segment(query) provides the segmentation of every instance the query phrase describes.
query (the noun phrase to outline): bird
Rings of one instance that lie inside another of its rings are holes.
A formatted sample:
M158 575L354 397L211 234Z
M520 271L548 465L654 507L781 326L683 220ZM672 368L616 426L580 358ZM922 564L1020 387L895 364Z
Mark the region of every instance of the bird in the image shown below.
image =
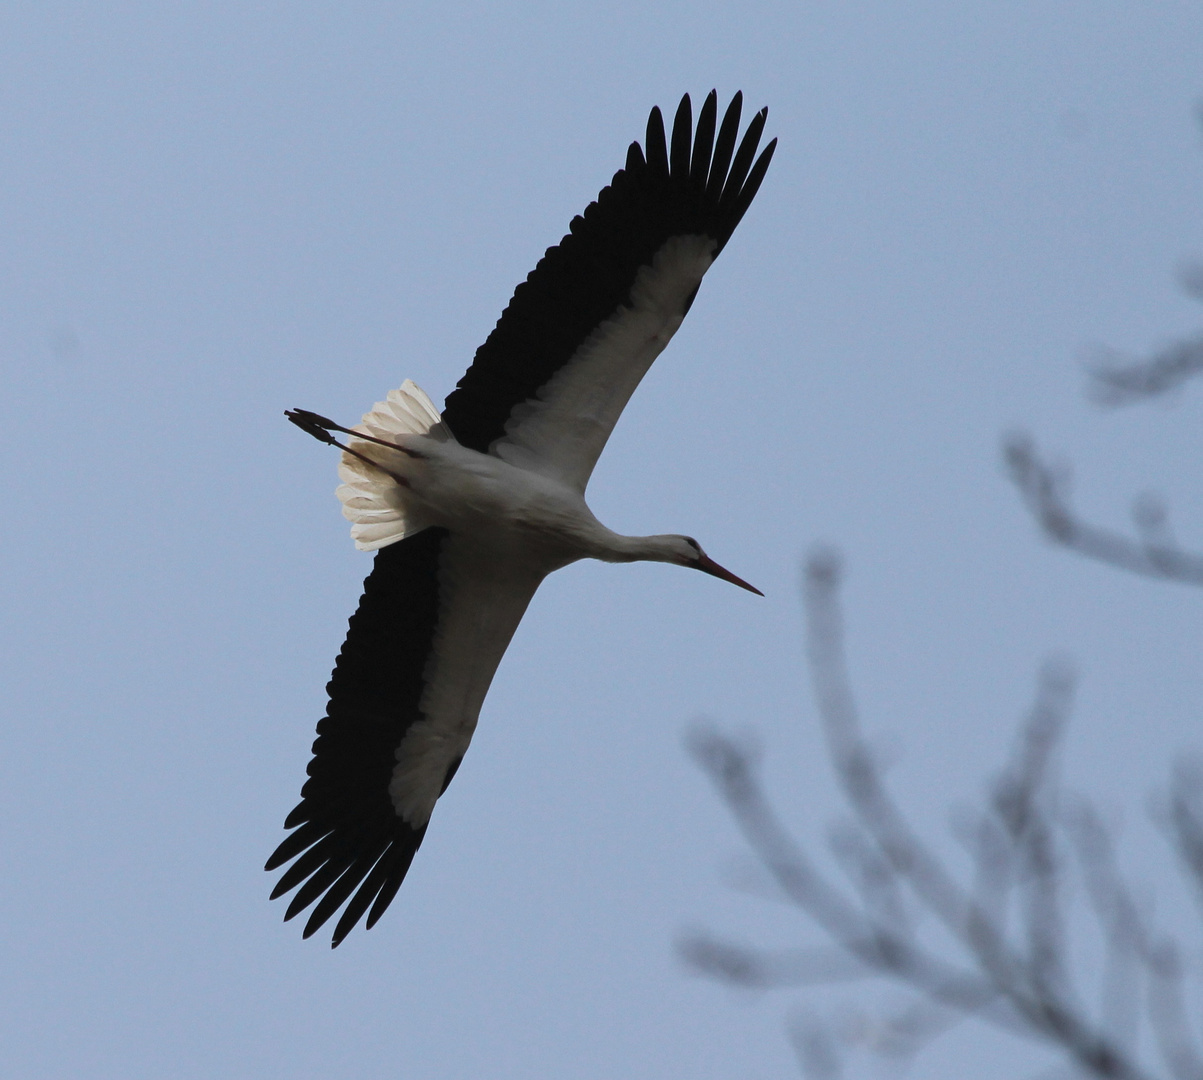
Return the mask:
M285 412L299 428L341 450L338 493L357 548L376 554L327 688L327 714L319 721L300 801L283 822L288 833L265 864L269 872L285 866L270 899L295 891L284 916L286 922L312 906L302 937L309 938L342 908L330 942L336 948L366 914L365 929L373 927L393 900L424 838L433 810L462 762L493 675L535 591L546 575L584 557L614 562L649 560L693 568L761 595L758 590L715 562L688 535L625 537L601 525L584 502L585 485L630 395L688 313L704 276L750 205L770 165L777 139L758 152L768 110L757 111L739 138L743 93L736 93L718 122L717 93L710 91L694 125L689 94L680 99L669 140L660 109L651 109L644 144L630 143L624 166L517 288L503 314L439 412L424 392L408 380L350 428L302 408Z

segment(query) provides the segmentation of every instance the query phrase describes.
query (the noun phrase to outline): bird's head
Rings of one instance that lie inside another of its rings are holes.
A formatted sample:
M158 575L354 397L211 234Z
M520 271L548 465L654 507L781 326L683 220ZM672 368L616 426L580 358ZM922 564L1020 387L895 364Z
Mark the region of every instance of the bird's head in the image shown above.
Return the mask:
M700 570L708 574L729 582L763 597L762 592L718 564L705 553L695 539L685 536L673 536L671 538L675 562L680 565Z

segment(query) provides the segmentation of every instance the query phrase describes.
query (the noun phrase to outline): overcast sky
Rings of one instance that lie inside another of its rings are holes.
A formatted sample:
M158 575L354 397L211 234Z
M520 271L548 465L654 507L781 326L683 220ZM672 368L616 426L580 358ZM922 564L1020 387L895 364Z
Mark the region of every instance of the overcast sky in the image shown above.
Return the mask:
M700 926L767 944L816 943L817 930L730 884L741 848L735 829L681 747L686 723L700 716L758 734L771 786L803 837L819 847L838 808L800 658L799 558L821 540L845 551L852 669L870 732L889 749L895 791L934 835L945 836L950 807L975 796L1007 748L1043 655L1068 651L1083 674L1065 770L1120 822L1125 864L1153 896L1176 886L1145 808L1180 749L1201 746L1203 596L1087 564L1041 542L999 466L1001 433L1021 427L1075 468L1077 502L1089 518L1125 529L1131 496L1151 487L1169 500L1181 538L1203 548L1203 385L1164 405L1103 412L1083 398L1082 357L1100 343L1140 353L1199 328L1203 309L1175 285L1175 266L1203 253L1203 142L1192 111L1203 90L1203 7L1196 2L495 5L314 3L62 4L0 4L0 312L4 739L0 762L0 1042L8 1076L157 1080L367 1077L766 1078L796 1073L783 1025L792 1010L893 1000L854 985L818 994L740 995L687 974L672 950L681 930ZM662 565L577 564L544 584L500 668L471 749L390 912L332 952L324 933L304 943L261 869L296 801L330 670L371 558L354 550L336 502L334 456L283 421L294 405L349 421L410 376L441 403L521 280L622 163L648 113L714 87L768 113L779 148L761 192L614 434L589 490L597 516L621 532L687 532L767 598ZM1035 1073L1054 1059L969 1025L930 1049L914 1075L987 1080Z

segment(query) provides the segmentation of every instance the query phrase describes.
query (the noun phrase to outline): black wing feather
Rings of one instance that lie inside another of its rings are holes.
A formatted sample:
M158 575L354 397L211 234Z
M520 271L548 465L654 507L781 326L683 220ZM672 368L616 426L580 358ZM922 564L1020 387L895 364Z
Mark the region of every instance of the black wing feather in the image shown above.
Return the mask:
M301 802L287 817L287 827L296 827L266 862L270 871L296 858L277 884L273 898L301 885L285 916L290 919L325 894L304 928L306 938L320 927L358 887L337 926L332 943L336 946L374 902L374 923L395 894L425 834L425 827L413 829L396 814L388 793L396 749L409 726L420 718L419 703L423 688L422 675L431 646L438 610L438 566L447 530L433 527L379 551L327 688L329 699L326 716L319 722Z
M733 211L736 221L740 220L749 207L765 176L777 144L777 140L773 139L766 147L755 163L743 184L736 198Z
M690 171L690 187L706 189L714 141L716 120L717 92L712 90L705 99L698 122Z
M330 830L326 826L318 822L305 821L302 827L293 832L279 845L264 869L271 871L291 860L321 839ZM286 818L285 828L293 827Z
M350 849L340 853L325 863L301 886L293 897L285 914L285 921L289 921L312 904L355 862L359 845L348 845ZM308 928L311 934L314 928Z
M717 255L729 238L755 193L745 189L768 110L762 110L752 121L728 173L737 134L742 100L738 93L726 112L711 156L717 97L712 93L702 108L695 140L688 94L676 112L670 151L660 109L650 111L644 149L632 143L625 166L580 217L575 218L560 245L550 248L515 293L492 333L477 352L472 365L447 399L442 417L461 443L483 453L503 434L513 408L535 396L601 323L628 302L637 274L674 235L707 235L715 238ZM751 175L759 184L776 141L765 150Z
M355 860L335 882L327 888L325 894L314 908L307 922L302 936L307 939L322 926L347 899L376 863L376 859L368 857Z
M690 98L686 93L680 102L674 121L670 155L670 173L677 187L685 187L688 183L691 165L692 119Z
M371 903L378 895L383 885L392 871L387 850L371 869L369 874L357 891L347 904L335 928L332 940L335 946L342 941L360 920Z
M723 189L723 194L720 200L720 208L731 212L738 199L745 179L751 166L767 117L767 109L761 109L750 122L737 151ZM769 154L775 147L775 142L765 151Z
M412 861L416 848L409 850L395 845L384 857L388 859L387 870L380 888L375 896L365 924L365 929L371 929L387 909L399 888Z
M717 137L707 185L707 199L714 202L719 200L726 180L737 138L742 109L742 92L737 92L727 108Z
M649 168L658 174L669 175L669 162L666 144L666 136L662 114L658 106L654 106L650 112L645 134L646 150L646 157Z

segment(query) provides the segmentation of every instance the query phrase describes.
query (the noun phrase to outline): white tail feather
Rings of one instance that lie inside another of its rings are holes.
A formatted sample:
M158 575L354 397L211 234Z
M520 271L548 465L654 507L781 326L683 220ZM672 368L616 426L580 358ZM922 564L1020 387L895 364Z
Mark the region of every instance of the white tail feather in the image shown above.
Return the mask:
M421 519L407 489L399 484L385 471L344 452L338 470L342 483L335 491L343 506L343 514L352 524L351 534L358 550L377 550L422 530L429 524ZM399 389L390 391L385 401L376 403L353 429L390 443L399 435L419 435L442 441L451 439L452 435L427 395L412 380L406 380ZM351 438L349 445L360 453L399 473L407 458L399 452L393 453L373 442Z
M423 435L443 442L450 438L450 431L442 424L440 414L424 391L408 378L400 388L389 392L385 401L376 403L371 411L364 415L358 428L366 433L389 441L393 435L402 434Z

